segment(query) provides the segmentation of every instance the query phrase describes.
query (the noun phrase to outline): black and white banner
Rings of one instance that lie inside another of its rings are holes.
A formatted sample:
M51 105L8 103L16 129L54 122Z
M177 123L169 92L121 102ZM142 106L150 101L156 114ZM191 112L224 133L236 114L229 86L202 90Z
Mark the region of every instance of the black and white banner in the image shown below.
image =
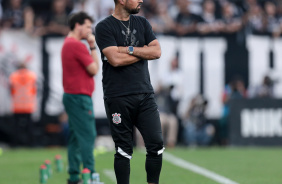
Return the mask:
M255 86L261 84L264 74L277 74L273 77L277 82L274 89L276 97L282 98L282 39L274 39L264 36L257 36L249 35L246 39L246 47L239 45L235 48L239 48L242 50L234 49L235 42L230 42L223 37L203 38L195 37L179 38L171 36L158 36L162 50L162 56L159 60L149 61L149 68L153 87L156 89L160 83L164 83L172 77L169 70L171 62L177 51L179 52L179 64L183 74L177 84L181 87L181 97L179 109L181 114L185 112L192 98L201 92L206 96L209 101L207 111L208 118L217 119L221 117L222 105L221 97L226 82L230 82L230 78L239 74L243 77L249 86ZM39 86L39 91L42 89L43 75L48 83L44 85L44 89L48 89L48 93L45 94L46 98L46 103L43 108L45 113L51 116L60 114L63 110L61 99L63 94L62 79L61 58L60 54L64 37L49 37L42 43L40 38L36 38L28 36L22 31L2 31L0 37L0 117L10 113L10 104L8 82L8 77L11 72L15 70L14 65L14 61L19 60L29 59L30 63L29 67L38 74ZM96 89L93 95L94 106L96 117L101 118L106 117L104 108L102 86L102 72L101 69L95 79L96 83L95 87ZM41 72L43 67L46 73ZM271 59L272 66L269 65ZM42 91L38 94L42 96ZM38 105L40 108L41 100ZM42 46L44 51L42 54Z
M229 130L230 140L230 145L282 145L282 99L241 99L239 100L234 100L230 102Z

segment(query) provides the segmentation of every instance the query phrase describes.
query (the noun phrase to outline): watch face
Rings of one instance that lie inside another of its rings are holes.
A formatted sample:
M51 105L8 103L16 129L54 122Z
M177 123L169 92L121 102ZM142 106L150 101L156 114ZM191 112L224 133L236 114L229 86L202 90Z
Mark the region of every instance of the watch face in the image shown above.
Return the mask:
M128 47L129 52L133 52L134 50L135 49L131 46Z

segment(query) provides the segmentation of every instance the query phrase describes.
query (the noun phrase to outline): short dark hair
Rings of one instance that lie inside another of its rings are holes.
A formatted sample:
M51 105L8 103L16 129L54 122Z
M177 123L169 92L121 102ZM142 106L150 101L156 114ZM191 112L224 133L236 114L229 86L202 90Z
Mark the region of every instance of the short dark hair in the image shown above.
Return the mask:
M87 13L83 12L77 12L79 13L74 13L70 15L68 20L68 24L71 30L75 29L74 28L76 23L79 23L80 25L84 24L85 20L87 19L91 21L92 23L94 22L92 18L93 17L90 17Z
M119 0L114 0L115 4L117 4L117 1Z

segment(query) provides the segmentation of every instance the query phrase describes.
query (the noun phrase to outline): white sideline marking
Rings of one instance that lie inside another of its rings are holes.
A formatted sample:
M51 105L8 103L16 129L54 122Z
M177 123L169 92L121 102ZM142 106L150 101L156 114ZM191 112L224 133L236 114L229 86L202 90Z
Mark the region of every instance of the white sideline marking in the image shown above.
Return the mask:
M240 184L236 182L229 179L225 177L208 170L199 166L193 164L186 161L166 152L165 152L163 156L165 160L175 165L180 167L191 171L204 176L215 181L216 181L221 184Z
M114 182L116 182L116 179L114 171L110 169L107 169L103 170L103 173Z

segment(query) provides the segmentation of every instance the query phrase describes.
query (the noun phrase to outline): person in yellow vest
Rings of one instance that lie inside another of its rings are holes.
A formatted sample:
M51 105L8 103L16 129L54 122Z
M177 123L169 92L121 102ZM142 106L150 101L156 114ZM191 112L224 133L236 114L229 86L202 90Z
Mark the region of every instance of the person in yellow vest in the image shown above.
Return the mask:
M36 96L37 92L36 83L36 74L28 69L27 68L25 63L21 63L18 70L17 70L10 75L11 96L12 98L12 111L14 115L14 125L13 129L14 133L12 139L12 143L14 146L23 145L32 145L33 140L32 139L33 135L32 128L33 121L32 123L31 117L32 113L36 111Z

